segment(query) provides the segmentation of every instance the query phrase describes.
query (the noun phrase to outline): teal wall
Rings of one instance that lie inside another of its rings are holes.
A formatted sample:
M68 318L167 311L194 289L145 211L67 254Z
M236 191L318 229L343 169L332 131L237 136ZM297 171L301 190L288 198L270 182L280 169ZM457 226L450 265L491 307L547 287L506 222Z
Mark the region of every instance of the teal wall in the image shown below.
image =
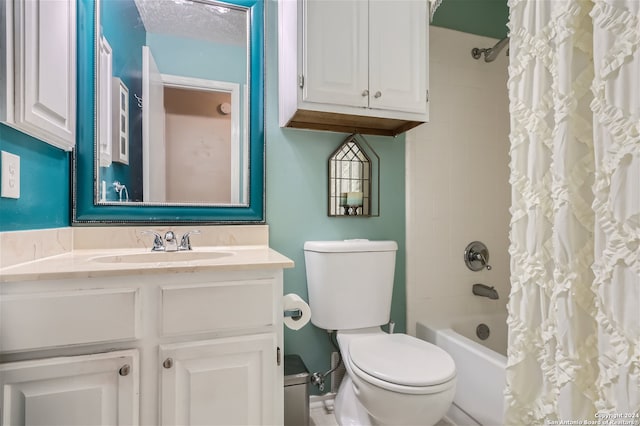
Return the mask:
M284 271L284 293L297 293L307 301L306 276L303 249L304 241L362 238L396 240L400 248L397 254L396 271L391 317L396 323L396 331L406 331L405 276L405 135L396 138L365 136L380 158L381 172L380 205L380 217L363 218L343 217L327 217L328 179L327 174L329 157L348 135L339 133L310 131L280 128L278 124L277 26L275 1L267 1L266 91L266 170L267 222L270 228L270 246L295 261L295 268ZM297 332L285 328L285 353L299 354L311 372L329 370L331 348L326 331L309 324Z
M1 124L0 125L0 149L21 155L21 165L23 176L23 181L21 186L22 196L19 200L0 198L0 231L53 228L70 225L69 209L70 199L69 183L70 169L69 155ZM461 31L498 38L505 37L508 13L507 0L443 0L442 4L435 14L433 25L445 27ZM273 144L282 143L298 137L294 131L272 130L277 119L273 115L274 111L267 111L267 123L270 139L276 139L268 148L268 173L270 180L274 180L272 167L276 164L286 172L289 166L280 163L273 155L279 155L278 150L274 153ZM267 105L272 108L276 105L273 97L276 81L273 74L276 58L274 47L275 19L271 16L268 28L271 37L266 67L270 70ZM276 212L279 208L273 197L268 197L268 220L275 221ZM348 229L357 228L358 220L345 219ZM302 141L312 137L303 132L299 132ZM275 7L271 0L265 0L271 10ZM339 141L339 137L333 142L324 142L332 147ZM269 191L274 187L273 182L268 182ZM390 160L385 160L382 167L386 167ZM374 139L375 145L378 149L378 140ZM300 207L304 212L309 209ZM324 136L328 139L336 136Z
M20 156L20 199L0 198L0 232L6 231L63 227L70 225L70 154L40 141L3 124L0 124L0 150Z
M167 34L147 33L146 41L152 52L160 73L212 80L232 82L244 84L247 79L247 49L243 46L228 45L215 43L208 41L185 38Z
M133 0L129 1L115 0L101 1L101 29L103 34L112 48L112 75L120 78L129 91L129 164L114 162L109 167L101 167L99 171L100 180L107 181L107 201L117 201L119 197L112 185L113 181L118 181L127 187L130 200L135 201L142 201L142 111L134 95L142 96L142 46L145 45L146 32L141 24L141 18Z
M366 137L381 158L380 218L331 218L327 216L327 159L347 135L336 133L281 129L278 125L277 66L277 13L275 0L266 0L266 119L266 218L270 228L270 245L296 262L295 268L286 270L284 276L285 293L294 292L307 299L303 244L308 240L359 238L396 240L399 245L391 317L397 324L396 331L406 331L405 279L405 193L404 170L405 137ZM51 228L70 225L70 160L68 154L20 133L4 125L0 125L0 149L21 155L22 179L20 200L0 199L0 231ZM506 33L505 0L445 0L436 14L435 24L463 31L500 38ZM326 332L310 324L295 332L285 329L285 352L300 354L311 372L328 370L331 349ZM477 26L495 28L491 33Z
M508 8L506 0L443 0L440 6L436 11L433 18L432 25L456 30L468 33L500 39L507 37Z

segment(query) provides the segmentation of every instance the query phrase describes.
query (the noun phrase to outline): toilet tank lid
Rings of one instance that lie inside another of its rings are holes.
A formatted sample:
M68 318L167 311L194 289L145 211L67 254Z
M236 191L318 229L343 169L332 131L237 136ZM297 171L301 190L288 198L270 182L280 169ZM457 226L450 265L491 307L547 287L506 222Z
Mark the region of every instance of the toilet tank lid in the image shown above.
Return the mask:
M397 251L398 247L397 243L394 241L373 241L366 239L349 239L351 240L331 241L309 241L305 242L304 247L305 251L333 253L352 252L378 252Z

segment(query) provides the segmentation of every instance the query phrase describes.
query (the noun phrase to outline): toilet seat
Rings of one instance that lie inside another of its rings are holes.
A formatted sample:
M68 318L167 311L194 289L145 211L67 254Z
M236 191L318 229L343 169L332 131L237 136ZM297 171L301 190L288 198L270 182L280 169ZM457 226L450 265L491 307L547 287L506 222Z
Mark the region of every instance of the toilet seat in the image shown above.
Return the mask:
M432 344L405 334L379 334L355 339L349 343L349 357L354 373L366 381L389 390L404 393L433 393L450 387L455 376L455 365L452 358L442 349Z

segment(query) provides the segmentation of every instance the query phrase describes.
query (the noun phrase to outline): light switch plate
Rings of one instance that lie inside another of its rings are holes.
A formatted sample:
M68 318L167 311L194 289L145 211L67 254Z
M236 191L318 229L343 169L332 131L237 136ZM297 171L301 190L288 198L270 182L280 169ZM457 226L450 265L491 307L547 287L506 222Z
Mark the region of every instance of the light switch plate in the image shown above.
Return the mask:
M0 161L1 177L0 185L1 187L0 196L7 198L11 198L18 199L20 196L20 157L16 155L3 151L2 150Z

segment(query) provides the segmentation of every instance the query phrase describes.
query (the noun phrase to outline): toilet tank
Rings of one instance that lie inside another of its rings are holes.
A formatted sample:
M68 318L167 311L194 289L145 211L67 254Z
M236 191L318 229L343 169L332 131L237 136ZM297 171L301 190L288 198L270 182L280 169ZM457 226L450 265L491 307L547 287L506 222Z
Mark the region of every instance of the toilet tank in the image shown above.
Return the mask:
M318 327L329 330L353 329L378 326L389 322L394 276L397 243L392 241L346 240L344 241L310 241L305 243L304 247L309 303L311 310L311 322Z

